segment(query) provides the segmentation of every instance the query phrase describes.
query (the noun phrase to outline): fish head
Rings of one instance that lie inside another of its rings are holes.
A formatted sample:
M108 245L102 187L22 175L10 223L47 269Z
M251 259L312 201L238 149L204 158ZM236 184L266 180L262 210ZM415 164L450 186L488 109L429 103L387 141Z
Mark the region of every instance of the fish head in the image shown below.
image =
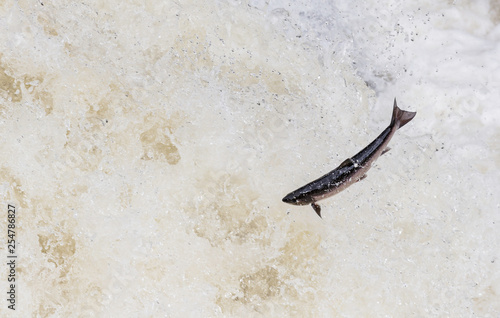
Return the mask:
M285 196L282 200L283 202L294 205L307 205L313 202L311 196L304 193L299 193L301 192L294 191Z

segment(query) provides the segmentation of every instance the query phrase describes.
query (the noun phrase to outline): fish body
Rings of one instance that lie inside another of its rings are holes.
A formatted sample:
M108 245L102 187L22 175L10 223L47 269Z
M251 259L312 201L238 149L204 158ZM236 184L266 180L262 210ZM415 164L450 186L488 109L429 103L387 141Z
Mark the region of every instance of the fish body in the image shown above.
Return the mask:
M323 176L286 195L281 201L295 205L304 205L311 204L316 213L321 217L321 208L316 202L325 198L335 195L348 187L352 184L366 177L366 173L371 167L374 162L379 156L388 151L387 145L397 130L413 119L417 112L402 111L398 106L395 98L394 102L392 118L390 124L378 137L362 150L352 157L347 159L336 168Z

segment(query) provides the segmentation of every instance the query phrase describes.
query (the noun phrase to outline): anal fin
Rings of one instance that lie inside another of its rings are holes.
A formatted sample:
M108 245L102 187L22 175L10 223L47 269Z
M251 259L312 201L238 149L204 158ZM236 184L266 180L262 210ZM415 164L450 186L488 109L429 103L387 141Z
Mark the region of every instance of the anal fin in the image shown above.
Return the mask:
M320 205L319 205L315 203L311 203L311 205L314 210L320 218L322 218L321 215L321 209Z
M367 174L364 174L364 175L360 177L357 181L358 182L366 178L367 176Z

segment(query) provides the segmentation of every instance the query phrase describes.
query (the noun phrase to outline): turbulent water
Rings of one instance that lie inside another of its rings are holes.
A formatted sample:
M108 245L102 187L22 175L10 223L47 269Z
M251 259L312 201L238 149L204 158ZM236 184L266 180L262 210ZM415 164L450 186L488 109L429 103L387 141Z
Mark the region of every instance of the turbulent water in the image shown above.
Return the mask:
M41 317L351 317L355 316L436 317L495 317L500 315L500 172L500 5L494 1L246 1L97 1L77 2L4 1L0 6L0 162L2 203L15 205L18 212L17 314ZM414 120L396 133L389 152L378 159L367 178L322 203L322 220L307 206L297 207L280 202L285 194L326 173L367 145L389 124L395 96L401 109L418 112ZM12 314L5 301L0 308L1 317ZM0 276L7 277L8 268L2 265ZM7 293L7 278L0 285Z

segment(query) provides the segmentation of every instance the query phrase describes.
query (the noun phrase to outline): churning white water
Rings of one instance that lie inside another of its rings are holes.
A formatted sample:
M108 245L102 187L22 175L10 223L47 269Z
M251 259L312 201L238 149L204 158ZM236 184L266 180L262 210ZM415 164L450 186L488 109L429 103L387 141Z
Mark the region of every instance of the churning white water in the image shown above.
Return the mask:
M266 1L3 1L0 5L0 184L3 206L0 233L7 235L7 203L16 206L16 311L9 309L7 300L0 302L0 316L69 317L494 317L500 316L500 101L500 4L495 1ZM370 143L389 124L394 97L402 109L418 112L415 119L396 133L389 152L380 157L365 179L339 194L321 202L323 219L318 218L310 206L291 206L280 201L285 194L326 173ZM9 289L8 266L0 266L0 287L5 296ZM7 245L3 243L1 257L7 261Z

